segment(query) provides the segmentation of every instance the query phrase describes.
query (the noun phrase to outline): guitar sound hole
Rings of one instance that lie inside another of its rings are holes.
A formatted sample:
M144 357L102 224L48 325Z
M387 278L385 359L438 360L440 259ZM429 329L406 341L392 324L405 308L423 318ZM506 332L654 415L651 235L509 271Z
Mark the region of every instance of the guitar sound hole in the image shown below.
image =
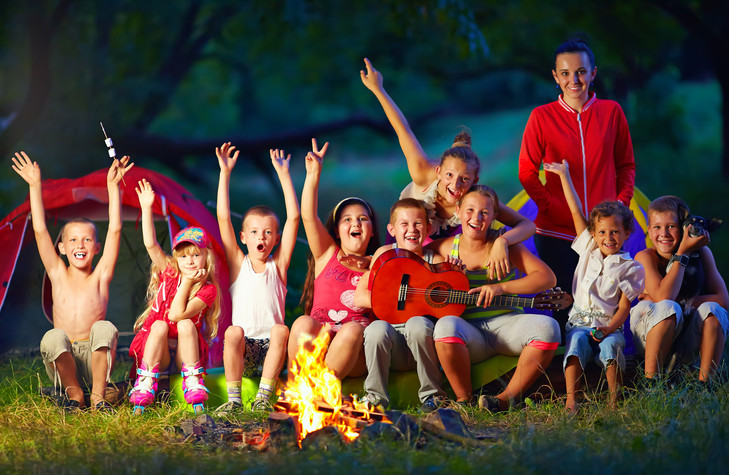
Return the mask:
M431 307L438 308L446 306L448 303L449 292L451 288L446 282L438 281L430 284L426 290L425 295L425 300Z

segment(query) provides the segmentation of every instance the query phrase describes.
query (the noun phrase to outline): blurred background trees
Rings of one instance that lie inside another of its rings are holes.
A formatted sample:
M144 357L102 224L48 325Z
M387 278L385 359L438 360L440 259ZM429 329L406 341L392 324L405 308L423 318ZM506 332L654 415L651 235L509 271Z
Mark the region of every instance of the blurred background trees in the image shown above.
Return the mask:
M428 153L435 158L448 147L461 125L470 128L484 171L482 181L496 187L505 202L521 189L516 174L521 134L530 110L557 97L551 74L554 48L570 35L585 34L596 53L598 72L595 88L599 97L618 100L626 111L632 132L638 169L636 183L651 198L668 193L682 195L699 214L725 218L725 199L718 195L729 179L727 96L729 89L729 53L721 35L729 19L729 3L712 1L635 0L569 3L546 0L485 1L455 0L387 0L379 2L321 0L153 2L138 0L79 1L74 0L0 3L0 154L6 160L0 170L0 211L4 216L24 199L28 187L11 171L9 157L21 148L41 164L45 178L76 177L109 165L99 121L103 122L119 154L129 154L137 164L173 176L204 202L215 199L218 170L213 147L231 140L243 153L231 189L233 206L240 212L255 204L267 204L283 212L279 188L272 178L268 149L274 147L292 152L295 184L299 191L303 180L303 157L312 137L330 141L319 212L323 214L344 195L362 194L383 214L409 179L398 143L376 100L359 82L362 58L369 57L384 76L387 89L402 108ZM720 230L712 241L722 272L729 271L726 230Z

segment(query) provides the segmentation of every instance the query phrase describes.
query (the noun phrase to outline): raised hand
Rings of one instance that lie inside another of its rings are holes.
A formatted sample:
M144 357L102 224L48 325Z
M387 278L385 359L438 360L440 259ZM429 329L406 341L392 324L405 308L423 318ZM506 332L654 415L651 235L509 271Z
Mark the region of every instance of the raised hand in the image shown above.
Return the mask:
M308 152L306 158L306 168L307 174L318 174L321 172L321 168L323 161L323 159L327 151L329 144L330 143L326 142L323 147L319 149L315 138L312 138L312 151Z
M270 149L270 154L272 163L277 173L284 171L289 172L289 167L291 155L289 154L285 156L284 150L274 149Z
M141 208L151 208L154 202L155 194L150 183L146 179L142 179L142 180L138 182L138 185L135 189L136 193L137 193Z
M224 172L230 174L235 166L239 155L240 150L235 150L235 146L231 146L231 142L226 142L228 143L223 143L220 147L216 147L216 154L218 158L220 169Z
M23 150L20 153L16 152L14 157L12 157L13 164L12 169L22 177L31 187L33 186L40 185L41 181L41 173L40 168L37 162L33 162Z
M373 67L368 58L363 58L366 66L366 71L362 70L360 72L361 79L364 85L370 90L374 92L381 90L383 86L383 78L381 74Z
M123 176L134 166L134 163L130 163L130 156L125 156L120 159L122 160L115 159L109 169L107 176L107 183L118 186L119 182L123 180Z
M564 176L569 175L569 166L567 161L563 160L560 164L560 162L544 163L543 166L545 172L551 172L556 174L561 177Z

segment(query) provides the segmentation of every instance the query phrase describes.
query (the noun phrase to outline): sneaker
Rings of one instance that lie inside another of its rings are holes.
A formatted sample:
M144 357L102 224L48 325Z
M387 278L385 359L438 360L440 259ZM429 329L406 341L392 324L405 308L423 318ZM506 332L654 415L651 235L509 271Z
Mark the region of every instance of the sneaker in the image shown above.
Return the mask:
M263 412L270 411L274 408L273 407L268 399L260 398L256 398L251 404L251 411L259 411Z
M65 413L70 414L75 414L80 413L82 409L81 404L79 401L66 398L63 402L62 407Z
M66 396L62 389L53 387L39 387L39 394L43 397L48 399L52 401L59 406L63 407L64 403L64 399L66 399Z
M422 404L418 412L425 414L428 414L433 412L439 408L444 406L446 401L444 398L437 396L429 396Z
M500 405L500 401L496 397L488 395L481 395L478 399L478 407L487 410L492 413L504 412Z
M228 401L214 410L215 414L220 415L226 415L237 412L241 411L243 407L241 402L235 401Z
M478 402L479 395L473 395L467 400L459 401L455 401L455 403L458 407L465 408L475 408L479 407Z
M93 405L93 410L99 412L109 413L113 413L114 412L114 408L113 407L109 402L105 400L102 400Z
M367 411L370 412L385 413L385 407L379 397L369 393L359 399L358 402L360 405L364 405Z

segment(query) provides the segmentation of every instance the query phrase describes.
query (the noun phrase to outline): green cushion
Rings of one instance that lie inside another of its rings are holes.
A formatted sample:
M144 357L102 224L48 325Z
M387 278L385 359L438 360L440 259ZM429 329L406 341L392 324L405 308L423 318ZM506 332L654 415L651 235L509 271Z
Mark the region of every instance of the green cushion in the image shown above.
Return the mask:
M416 371L398 372L392 371L390 375L389 387L390 399L390 409L403 409L420 405L418 394L419 382ZM516 367L518 357L514 356L497 355L471 366L472 388L477 389L503 375ZM227 393L224 369L221 367L208 369L205 378L205 383L210 393L207 407L215 407L227 401ZM260 378L247 378L242 378L241 397L244 403L252 401L257 393ZM342 386L343 394L356 394L362 397L365 377L344 379ZM182 388L182 378L178 372L170 376L170 385L171 399L185 404ZM451 392L444 376L443 381L447 391Z

